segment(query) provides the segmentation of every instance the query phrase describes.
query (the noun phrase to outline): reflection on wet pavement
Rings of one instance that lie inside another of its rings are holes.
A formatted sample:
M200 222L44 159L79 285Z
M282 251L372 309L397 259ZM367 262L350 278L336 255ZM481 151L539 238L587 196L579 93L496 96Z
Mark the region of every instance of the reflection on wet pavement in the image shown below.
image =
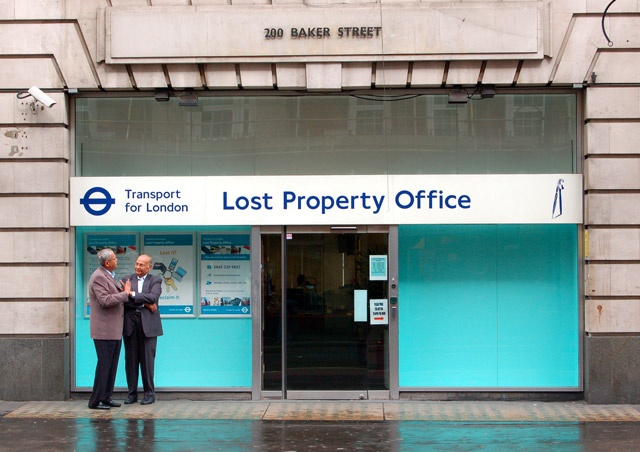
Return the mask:
M167 451L365 451L513 451L640 451L640 422L537 423L430 422L424 421L308 421L205 420L79 419L0 418L0 449L10 451L146 451L162 452Z

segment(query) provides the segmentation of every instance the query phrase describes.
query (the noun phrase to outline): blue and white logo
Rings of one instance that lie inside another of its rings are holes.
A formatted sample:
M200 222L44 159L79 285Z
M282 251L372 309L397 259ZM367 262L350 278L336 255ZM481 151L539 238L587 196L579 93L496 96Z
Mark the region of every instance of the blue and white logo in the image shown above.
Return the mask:
M80 204L84 206L85 210L90 214L96 216L100 216L106 214L115 203L115 199L111 197L110 193L105 189L101 187L93 187L86 192L83 198L80 199ZM101 208L93 208L92 205L101 206ZM91 197L95 194L99 195L96 197Z

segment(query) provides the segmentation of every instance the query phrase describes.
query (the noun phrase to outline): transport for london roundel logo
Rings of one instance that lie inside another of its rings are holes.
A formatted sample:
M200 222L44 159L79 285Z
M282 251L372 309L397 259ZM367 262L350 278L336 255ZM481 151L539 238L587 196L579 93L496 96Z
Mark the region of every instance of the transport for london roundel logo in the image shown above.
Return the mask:
M83 198L80 199L80 204L84 206L85 210L90 214L96 216L100 216L106 214L110 209L113 204L115 204L115 199L111 197L110 193L105 189L101 187L93 187L86 192Z

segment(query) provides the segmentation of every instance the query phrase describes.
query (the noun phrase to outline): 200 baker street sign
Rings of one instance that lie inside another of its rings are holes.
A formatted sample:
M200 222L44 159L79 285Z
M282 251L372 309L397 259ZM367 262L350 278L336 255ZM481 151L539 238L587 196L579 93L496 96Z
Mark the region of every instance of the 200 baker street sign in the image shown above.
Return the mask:
M341 39L369 39L381 37L382 30L382 26L345 26L333 29L330 27L290 27L286 33L284 28L280 27L264 28L264 38L267 40L288 38L293 39L328 39L334 37Z

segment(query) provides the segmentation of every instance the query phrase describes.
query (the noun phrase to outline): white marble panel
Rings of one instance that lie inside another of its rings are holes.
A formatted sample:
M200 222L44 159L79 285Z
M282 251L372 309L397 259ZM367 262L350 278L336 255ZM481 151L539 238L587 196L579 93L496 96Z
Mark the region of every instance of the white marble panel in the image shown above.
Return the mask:
M108 89L131 89L132 85L131 80L124 65L112 65L98 64L96 68L100 82L103 88ZM166 85L161 85L157 87L163 87Z
M65 228L69 226L69 214L68 199L60 197L0 197L0 227L5 228Z
M169 75L169 79L172 87L179 89L184 88L198 88L203 86L198 66L194 64L168 64L166 67Z
M452 61L449 66L449 70L447 75L446 84L450 86L453 85L476 85L479 79L481 67L481 61Z
M640 260L640 229L636 228L608 229L592 228L588 230L588 243L587 258L591 260L604 260L609 261L622 260L627 261L636 260Z
M581 16L574 19L571 27L567 29L563 26L562 34L564 47L561 49L561 53L556 55L556 72L553 78L553 83L566 84L581 83L589 78L589 69L598 46L606 46L606 40L603 35L600 26L600 17L592 16ZM571 33L568 37L564 36L567 32Z
M140 7L149 5L149 0L111 0L111 5L115 7L126 6L140 6Z
M550 79L553 68L553 60L549 59L546 59L541 61L527 60L523 62L517 81L517 86L545 85Z
M14 170L15 174L14 189L14 193L68 193L69 179L69 165L65 162L55 161L53 162L18 162L14 163Z
M64 334L69 333L69 302L65 301L52 301L48 302L38 301L22 301L20 302L2 302L1 306L3 314L0 318L0 334L16 335L17 334Z
M585 196L585 221L587 225L629 225L640 224L640 194L632 193L616 193L612 194L602 193L590 193Z
M43 36L42 51L47 54L52 54L61 70L67 86L77 88L95 88L97 83L92 68L94 64L89 54L87 54L79 28L72 23L45 23L40 26L43 28Z
M96 81L91 68L93 64L85 51L83 40L78 28L71 22L48 22L31 21L23 23L2 24L3 39L0 39L0 55L25 55L39 57L51 57L59 68L67 86L81 88L96 88ZM60 79L57 75L49 80L41 76L37 84L40 88L58 88L60 84Z
M586 12L587 4L590 0L553 0L549 2L552 6L553 13L582 13ZM594 0L597 1L603 1L601 0ZM601 12L604 8L603 5Z
M311 4L309 0L271 0L271 4L274 5L296 5Z
M241 84L246 89L273 89L274 82L271 64L258 63L258 64L239 64Z
M100 20L96 20L95 8L92 17L88 19L80 19L78 22L83 38L90 56L90 63L94 66L100 86L105 89L129 89L133 87L126 66L122 65L108 65L104 64L104 24L103 15L99 16ZM97 27L100 26L100 35L97 34ZM98 35L101 39L100 45L98 45ZM72 85L71 88L77 88ZM95 62L100 61L100 63Z
M39 19L60 19L64 18L65 0L17 0L15 3L15 18L20 20Z
M95 21L96 17L96 11L106 6L104 0L65 0L65 17L68 19L76 19L81 20L90 19Z
M233 64L205 64L205 75L207 86L213 89L238 89L238 81L236 71L236 66Z
M407 87L409 63L407 62L381 62L376 65L376 74L375 83L377 87L384 88L402 88Z
M415 62L413 66L411 83L412 87L439 87L442 85L443 81L445 66L444 62L433 61L435 62Z
M340 63L307 63L307 89L310 91L335 90L340 90L342 78Z
M15 163L10 163L2 162L0 165L0 193L13 193L13 188L15 184L15 175L14 171Z
M14 4L16 0L0 0L0 20L10 20L15 19L15 11Z
M640 5L637 0L617 0L615 3L615 8L613 4L607 13L611 13L622 12L638 12ZM586 12L601 14L611 2L611 0L580 0L586 2ZM564 0L554 0L554 8L558 4L562 4Z
M622 263L618 264L598 263L589 263L586 267L586 296L640 296L640 278L637 277L640 273L640 264L634 264Z
M306 88L306 68L304 64L300 63L280 63L276 65L276 83L279 89L302 89Z
M133 64L130 66L137 88L166 88L168 85L161 66L153 64L151 65Z
M59 76L55 66L55 60L49 56L44 56L36 58L12 57L2 59L0 66L0 89L11 90L24 90L34 85L39 86L43 80L48 80L47 87L63 88L63 83Z
M367 89L371 87L372 79L372 64L369 62L364 62L360 63L342 63L342 87L345 89Z
M194 6L205 6L212 5L216 6L223 5L227 5L229 4L229 0L191 0L191 4Z
M191 0L151 0L151 4L155 7L160 6L187 6L191 4Z
M618 51L614 52L603 51L599 52L596 63L592 71L596 76L596 82L606 84L622 84L637 83L638 79L638 70L636 62L638 61L639 55L637 50L622 52Z
M69 233L64 231L53 231L43 230L41 231L0 231L0 247L3 251L0 255L0 262L5 263L10 263L17 262L21 263L38 262L47 262L56 263L69 261Z
M511 61L489 60L486 65L481 82L485 84L507 85L511 85L514 81L518 65L516 61Z
M0 268L0 292L4 294L12 294L12 298L16 299L45 298L65 298L69 296L68 284L69 272L69 267L65 266L5 266ZM21 282L17 288L16 281Z
M612 190L636 190L640 189L640 158L601 158L593 157L585 161L585 188L589 189Z
M29 127L0 127L0 160L6 158L14 159L19 158L69 158L68 131L64 126L59 127L49 127L45 128Z
M69 228L69 202L68 198L52 197L50 198L44 198L42 205L42 216L43 222L42 226L46 228L56 228L60 227Z
M593 122L586 125L587 139L587 154L640 154L640 122L615 122L607 123Z
M635 333L640 332L640 300L635 299L629 300L612 300L598 299L596 300L587 300L585 306L585 331L589 333Z
M601 118L609 119L618 118L640 118L640 88L634 87L590 87L586 93L586 118L590 119Z

